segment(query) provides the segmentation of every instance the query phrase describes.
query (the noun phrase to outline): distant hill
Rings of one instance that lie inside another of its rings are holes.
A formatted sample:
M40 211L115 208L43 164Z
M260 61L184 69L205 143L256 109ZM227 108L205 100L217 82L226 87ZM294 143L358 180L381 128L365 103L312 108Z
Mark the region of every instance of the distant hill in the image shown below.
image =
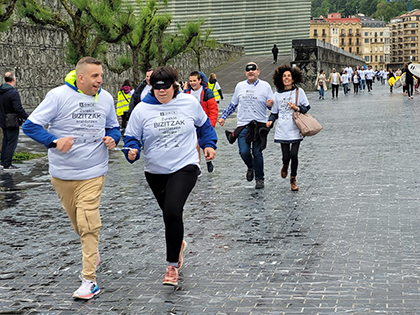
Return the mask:
M360 13L377 19L382 19L386 22L389 22L392 18L408 12L408 1L388 2L385 0L312 0L312 17L318 17L321 15L325 16L329 13L339 12L344 17ZM420 9L420 1L412 0L412 9Z

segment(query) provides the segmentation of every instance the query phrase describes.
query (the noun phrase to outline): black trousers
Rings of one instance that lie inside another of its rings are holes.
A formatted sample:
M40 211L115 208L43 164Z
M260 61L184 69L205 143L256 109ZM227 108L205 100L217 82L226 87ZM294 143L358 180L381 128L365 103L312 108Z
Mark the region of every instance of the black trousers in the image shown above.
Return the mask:
M338 97L338 95L339 85L332 84L332 97L334 97L334 92L335 94L335 96Z
M298 153L300 145L300 141L298 142L292 143L290 144L286 143L281 143L282 156L283 164L285 165L289 165L290 160L291 162L291 176L296 176L297 174L298 162Z
M196 183L198 175L198 167L195 165L188 165L172 174L154 174L145 172L146 179L163 213L163 218L165 226L165 234L167 254L167 261L171 263L178 262L180 252L182 244L184 231L183 220L183 211L185 203L189 195Z
M369 91L373 90L372 89L372 80L366 79L366 82L368 90Z
M354 93L357 94L358 94L359 89L360 85L360 83L353 83Z

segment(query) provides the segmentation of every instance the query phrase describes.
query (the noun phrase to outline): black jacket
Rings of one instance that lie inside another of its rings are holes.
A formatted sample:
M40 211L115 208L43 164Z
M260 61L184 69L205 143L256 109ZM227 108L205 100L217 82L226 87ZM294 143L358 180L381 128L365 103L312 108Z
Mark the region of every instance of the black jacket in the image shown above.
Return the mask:
M132 111L139 102L140 104L141 99L141 95L143 91L147 84L145 79L140 84L135 90L135 91L132 96L129 105L128 116L130 115Z
M4 129L5 127L5 114L10 113L14 113L18 114L21 121L27 120L28 115L22 106L20 97L18 91L11 85L6 83L0 86L0 127Z

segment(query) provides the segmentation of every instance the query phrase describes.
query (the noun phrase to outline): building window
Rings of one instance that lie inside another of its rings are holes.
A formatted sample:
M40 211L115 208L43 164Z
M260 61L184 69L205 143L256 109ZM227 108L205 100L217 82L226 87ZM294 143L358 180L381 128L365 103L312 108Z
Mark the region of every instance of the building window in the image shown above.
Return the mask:
M349 45L352 45L352 41L350 37L349 40Z
M351 54L352 50L352 47L349 47L349 51Z
M359 54L359 47L357 47L356 50L356 54Z
M365 56L365 61L368 62L369 62L370 57L369 56Z
M322 35L325 36L326 35L325 30L326 29L322 29ZM325 40L324 39L324 41L325 41Z
M375 62L379 61L378 60L378 56L376 54L375 56Z
M314 36L318 36L317 31L315 28L314 32Z
M369 43L369 39L365 38L364 41L364 43Z
M383 62L383 55L380 55L380 62Z
M352 29L349 29L349 35L352 35Z
M365 37L368 37L369 35L369 33L367 32L365 32Z
M345 35L345 30L343 29L341 29L341 35Z
M345 45L344 40L344 38L342 38L341 41L341 45Z
M383 36L383 32L380 32L380 36L382 37Z
M359 45L359 38L357 38L356 43L356 45Z

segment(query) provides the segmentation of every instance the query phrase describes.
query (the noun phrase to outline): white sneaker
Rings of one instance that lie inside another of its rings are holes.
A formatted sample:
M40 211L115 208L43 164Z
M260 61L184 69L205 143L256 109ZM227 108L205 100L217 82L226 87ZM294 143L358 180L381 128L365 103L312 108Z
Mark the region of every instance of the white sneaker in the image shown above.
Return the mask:
M82 281L82 282L81 286L74 292L72 297L76 299L90 299L94 297L96 295L100 293L100 290L96 282L89 280L85 279L83 276L79 276Z

